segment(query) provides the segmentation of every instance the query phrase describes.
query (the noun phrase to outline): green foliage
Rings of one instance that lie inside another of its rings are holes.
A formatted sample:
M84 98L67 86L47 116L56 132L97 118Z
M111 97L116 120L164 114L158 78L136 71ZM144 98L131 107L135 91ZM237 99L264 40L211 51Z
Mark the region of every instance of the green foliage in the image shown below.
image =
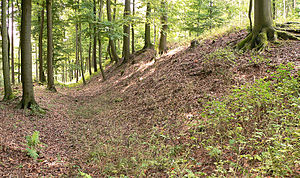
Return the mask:
M90 175L79 170L79 171L78 175L84 178L92 178L92 176L90 176Z
M297 77L300 73L295 74L294 67L291 63L287 65L280 65L276 71L269 78L259 79L255 83L243 85L239 87L235 87L230 95L220 101L216 100L210 101L202 115L201 126L207 132L200 132L199 129L193 128L194 137L205 138L200 140L201 144L206 147L208 154L216 160L216 166L215 175L217 176L230 174L235 175L249 175L258 174L264 176L268 175L273 176L283 177L296 175L296 166L299 162L300 153L298 148L299 131L298 127L300 115L300 83ZM226 159L228 151L234 155L235 162ZM252 167L245 167L245 164L250 164Z
M27 136L25 137L26 139L26 147L27 145L26 151L28 155L36 160L39 156L39 151L37 150L40 150L42 148L41 145L46 145L41 142L40 143L39 136L39 131L34 131L32 135L31 136Z

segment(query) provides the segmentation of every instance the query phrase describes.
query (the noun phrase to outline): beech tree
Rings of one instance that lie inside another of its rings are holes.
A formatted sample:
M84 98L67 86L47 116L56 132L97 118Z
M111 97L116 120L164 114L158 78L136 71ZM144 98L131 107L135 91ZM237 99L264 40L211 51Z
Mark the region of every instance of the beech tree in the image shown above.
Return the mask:
M39 41L39 45L38 43L39 49L39 81L43 83L46 81L44 70L43 63L44 63L43 58L43 40L44 24L44 15L45 11L44 4L44 0L42 3L42 7L40 13L38 17L38 21L40 22Z
M2 5L1 3L2 9L2 16L1 14L2 22L2 26L1 30L2 38L2 51L3 69L4 86L4 90L5 94L3 100L8 100L12 99L12 90L10 80L9 61L8 52L9 54L8 39L7 22L6 20L7 4L6 0L2 0Z
M125 1L124 18L126 23L124 24L123 29L124 34L123 37L123 53L124 59L123 63L127 62L129 60L130 52L130 27L128 19L128 17L130 14L130 0L125 0Z
M249 50L253 49L260 50L264 49L268 44L268 41L276 41L278 36L279 37L285 39L293 39L297 40L298 38L286 32L279 31L274 28L273 25L272 10L271 6L272 4L271 0L254 0L254 27L252 28L252 32L243 40L239 43L237 44L237 48L240 49L245 50Z
M22 0L21 3L21 8L22 12L21 19L21 31L20 35L21 51L21 76L23 92L22 99L18 107L24 109L29 108L33 105L37 105L37 104L34 98L34 94L32 78L32 63L31 42L31 14L32 4L31 0Z
M54 83L53 63L53 42L52 25L52 0L46 0L47 16L47 77L48 83L47 88L48 90L56 92L56 89Z
M109 52L111 55L111 59L117 63L119 60L119 58L117 54L116 49L115 43L111 36L109 36L109 50L110 48ZM106 3L107 11L107 18L109 22L112 22L111 7L111 0L107 0L107 5Z
M160 32L160 38L159 49L159 53L162 54L165 52L166 52L167 46L167 32L168 28L167 21L168 20L167 17L167 8L166 1L164 0L162 0L161 3L162 14L161 17L162 28Z
M147 3L146 14L145 30L145 44L143 49L145 49L153 47L153 44L151 44L151 33L150 20L151 6L150 2Z

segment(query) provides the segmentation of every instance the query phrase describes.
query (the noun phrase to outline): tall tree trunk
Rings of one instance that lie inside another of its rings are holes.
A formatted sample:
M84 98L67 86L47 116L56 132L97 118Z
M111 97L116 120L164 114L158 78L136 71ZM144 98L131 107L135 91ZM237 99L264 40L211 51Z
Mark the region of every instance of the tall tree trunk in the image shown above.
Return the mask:
M48 84L47 89L55 92L57 91L54 84L54 80L53 65L53 41L52 26L53 28L52 21L52 0L46 0L47 12L47 73Z
M89 74L92 75L92 68L91 53L91 49L92 45L91 47L92 43L91 41L92 39L92 35L90 35L89 47L88 54L88 64Z
M98 36L99 52L98 50L99 54L99 64L101 73L104 81L106 80L105 74L104 71L102 64L102 45L101 38L101 34L99 31ZM99 17L100 22L102 19L103 8L104 4L103 0L98 1L100 2Z
M79 23L79 35L78 40L79 42L78 46L79 44L78 48L79 46L80 60L81 73L81 77L82 75L83 84L86 85L86 82L84 74L83 63L84 62L82 49L81 38L81 23Z
M290 34L285 32L277 31L273 28L273 22L272 15L271 0L254 0L254 26L252 32L243 40L237 44L237 49L247 50L251 49L262 50L265 48L268 43L268 41L273 41L277 40L277 36L282 38L285 39L290 39L299 40L298 38Z
M250 24L249 23L250 28L250 32L252 32L252 16L251 18L253 5L253 0L250 0L249 5L249 9L248 13L249 11L248 16L249 20Z
M112 61L115 61L117 64L119 60L119 57L118 57L116 49L114 40L113 40L110 35L109 40L109 44L111 53ZM112 21L111 12L111 0L107 0L107 15L108 21L112 22L110 21Z
M35 55L36 63L35 61L36 67L36 74L35 78L36 77L35 79L38 83L38 76L39 78L38 71L38 51L37 53L38 49L36 48L38 48L36 44L35 47L35 51L36 57Z
M21 83L21 43L19 43L18 54L18 83Z
M7 4L6 0L2 0L2 16L1 14L2 20L2 26L1 30L2 36L2 53L3 69L4 87L5 94L3 100L8 100L12 99L12 90L10 80L9 62L8 55L9 50L8 45L8 39L7 37L8 33L6 23L7 25L6 20L7 16L6 14L7 8Z
M161 5L162 10L163 8L163 13L161 18L162 28L160 34L160 40L159 49L159 53L162 54L165 52L166 52L167 48L167 32L168 28L167 21L168 20L167 15L167 8L166 1L164 0L162 0Z
M44 5L44 1L42 4L42 8L40 13L40 17L39 15L38 19L40 23L40 27L39 31L40 29L39 36L39 81L42 83L46 82L46 80L44 70L43 63L44 65L43 54L43 40L44 24L44 14L45 10Z
M130 0L125 0L125 1L124 18L126 22L123 27L123 34L124 32L123 39L123 52L124 58L123 63L125 63L129 60L130 54L130 25L128 19L128 15L129 17L131 12L130 5Z
M131 24L132 39L131 43L132 47L131 45L132 50L132 54L135 53L135 35L134 28L134 24ZM135 16L135 0L133 0L132 7L133 5L132 10L133 8L132 12L133 11L132 15Z
M32 78L32 63L31 42L31 11L32 5L31 0L22 0L21 3L22 14L21 17L21 31L20 35L21 51L21 70L22 84L23 92L22 99L19 105L19 108L23 108L24 109L29 108L33 105L37 105L37 104L34 98L34 94Z
M94 25L93 29L93 33L94 31L93 36L93 51L92 56L94 67L94 71L97 72L97 67L96 52L97 42L96 27L94 24L93 27ZM94 19L96 22L96 0L93 1L94 3L93 11L94 15Z
M145 45L143 49L145 49L153 47L153 45L151 43L151 32L150 21L151 5L149 1L147 4L146 15L145 30Z
M79 79L78 69L77 69L79 65L78 66L79 62L79 46L78 31L78 23L77 21L75 25L76 35L76 39L75 46L76 44L75 55L76 60L75 63L76 67L75 71L76 83L80 80Z
M15 71L14 52L14 1L12 0L12 2L11 7L12 5L11 19L12 23L11 24L11 37L12 41L11 46L11 72L12 84L15 85L15 74L14 69Z
M10 65L11 58L10 57L11 48L10 35L8 31L9 31L10 22L8 19L7 24L7 32L8 46L8 56L9 66L9 71L11 66ZM9 19L10 14L9 10L10 6L9 2L11 1L7 0L7 18Z
M79 8L79 0L77 2L78 7L75 7L76 22L75 23L75 30L76 34L74 35L76 35L75 39L76 37L75 41L76 39L75 46L76 44L75 53L75 58L76 58L75 63L76 67L75 70L76 84L79 80L79 74L78 70L79 62L79 52L78 39L79 41L78 36L78 21L77 17L78 19L77 14L78 16L77 11L78 9L76 8Z

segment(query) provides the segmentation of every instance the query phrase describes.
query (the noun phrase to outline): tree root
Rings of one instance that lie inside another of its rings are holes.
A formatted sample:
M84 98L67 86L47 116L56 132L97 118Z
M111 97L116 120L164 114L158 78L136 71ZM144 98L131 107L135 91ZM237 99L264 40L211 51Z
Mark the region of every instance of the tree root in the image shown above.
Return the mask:
M255 30L249 34L248 35L247 37L236 45L236 48L239 50L245 51L250 50L262 51L265 49L269 42L276 42L278 37L279 38L286 40L299 40L300 42L300 38L290 33L284 31L280 31L272 28L263 28L263 29L259 31L255 31Z
M32 100L29 96L29 98L22 98L21 102L18 104L16 108L19 109L28 109L37 108L39 107L37 103L33 98Z

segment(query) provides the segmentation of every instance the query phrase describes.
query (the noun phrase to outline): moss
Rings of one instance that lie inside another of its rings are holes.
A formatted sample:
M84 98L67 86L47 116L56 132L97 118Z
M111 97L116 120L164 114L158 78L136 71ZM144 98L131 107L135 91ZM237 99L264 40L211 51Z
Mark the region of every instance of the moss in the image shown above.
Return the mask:
M247 37L236 45L236 48L239 50L245 51L255 49L253 50L259 51L263 51L267 46L269 42L270 41L276 43L277 41L277 37L287 40L289 39L292 40L300 40L299 38L287 32L280 31L276 30L271 27L266 27L268 28L264 28L259 31L254 31L250 33Z

